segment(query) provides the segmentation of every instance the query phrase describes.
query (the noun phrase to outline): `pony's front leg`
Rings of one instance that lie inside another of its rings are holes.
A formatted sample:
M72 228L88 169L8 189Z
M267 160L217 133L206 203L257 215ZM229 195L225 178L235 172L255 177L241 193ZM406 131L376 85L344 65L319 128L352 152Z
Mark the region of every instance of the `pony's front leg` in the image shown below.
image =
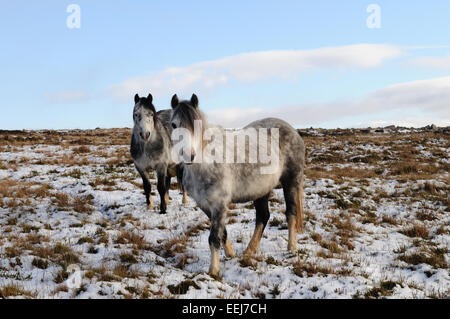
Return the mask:
M226 230L225 225L226 209L224 208L214 212L211 216L211 227L210 231L209 242L211 253L211 261L210 265L209 272L212 276L218 276L220 268L219 263L219 253L222 243L225 250L225 254L229 257L234 257L234 252L228 239Z
M167 178L167 167L166 169L160 170L158 171L157 175L158 179L157 183L157 187L160 197L160 214L166 214L166 213L168 198L167 189L168 191Z
M153 200L151 194L151 184L149 180L148 174L143 170L141 170L136 164L136 168L140 175L142 179L143 183L144 190L146 199L146 203L149 209L152 210L153 210L154 206Z
M235 253L228 236L226 226L224 226L223 229L222 241L221 242L223 246L226 257L230 258L234 258L235 257ZM211 222L211 214L208 210L204 210L204 211L210 220ZM225 215L226 217L226 213L227 213L226 211Z
M296 240L297 230L298 226L297 223L301 225L302 222L300 197L299 185L296 184L292 185L283 185L283 188L286 205L286 216L288 224L289 233L288 244L288 251L295 251L297 246Z
M188 202L188 196L186 191L183 186L182 180L183 174L183 169L182 165L177 165L176 168L176 173L177 181L179 188L180 191L183 195L182 202L183 204L187 204Z

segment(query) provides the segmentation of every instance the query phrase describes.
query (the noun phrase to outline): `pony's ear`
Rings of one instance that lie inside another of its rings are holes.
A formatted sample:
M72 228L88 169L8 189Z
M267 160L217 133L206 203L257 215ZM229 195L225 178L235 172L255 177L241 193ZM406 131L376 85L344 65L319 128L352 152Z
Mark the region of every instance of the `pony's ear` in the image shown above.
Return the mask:
M197 94L193 94L191 98L191 104L192 104L194 108L198 108L199 103L198 98L196 95Z
M153 99L153 97L150 93L147 98L148 102L151 103L152 103Z
M137 104L138 103L140 99L138 94L136 94L134 98L135 104Z
M171 104L172 108L176 108L174 107L178 106L179 102L179 100L176 94L172 97Z

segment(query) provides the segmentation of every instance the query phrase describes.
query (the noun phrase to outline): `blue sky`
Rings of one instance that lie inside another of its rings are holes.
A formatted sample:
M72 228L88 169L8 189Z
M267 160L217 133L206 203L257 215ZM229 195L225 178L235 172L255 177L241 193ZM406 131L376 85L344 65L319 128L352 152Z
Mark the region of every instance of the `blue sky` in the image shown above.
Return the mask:
M83 128L132 126L133 93L153 94L156 108L168 108L172 93L187 98L194 92L199 96L201 107L213 121L226 126L237 126L261 117L276 116L284 118L296 127L348 127L397 124L420 126L431 122L441 125L450 125L450 84L449 1L314 1L191 1L35 1L1 1L0 8L0 86L0 129ZM81 7L81 29L70 29L66 26L67 6L73 2ZM373 2L381 7L381 29L369 29L366 24L367 8Z

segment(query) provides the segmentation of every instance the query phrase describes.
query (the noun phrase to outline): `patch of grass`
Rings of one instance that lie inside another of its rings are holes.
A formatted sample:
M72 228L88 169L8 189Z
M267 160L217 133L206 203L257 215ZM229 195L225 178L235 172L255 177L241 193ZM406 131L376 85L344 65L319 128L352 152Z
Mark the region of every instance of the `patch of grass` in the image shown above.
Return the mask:
M320 234L316 233L312 233L311 236L311 238L315 241L319 243L322 241L322 236Z
M383 223L389 224L395 226L398 224L397 220L393 217L388 216L384 215L383 214L381 221Z
M97 239L98 243L102 243L106 245L104 246L108 246L109 242L109 236L104 229L100 228L98 228L95 235L95 236L99 238Z
M413 226L406 228L400 231L400 233L412 238L419 237L424 239L428 239L429 237L429 232L425 225L423 224L414 224Z
M23 233L29 233L33 231L36 232L39 230L39 227L34 226L26 224L23 224L21 225Z
M279 285L276 285L268 292L275 297L281 294L281 291L279 289Z
M0 287L0 299L6 299L12 297L16 297L20 296L31 297L34 295L20 286L14 284L10 284L2 287Z
M320 242L321 247L322 247L326 249L331 253L333 254L337 254L341 252L341 248L339 246L336 240L324 241L324 240Z
M398 161L391 165L391 173L394 175L407 175L415 173L418 173L417 164L417 163L410 161L405 162L403 161Z
M5 249L5 253L6 257L10 258L14 258L20 256L22 254L22 250L17 247L13 246L11 247L6 247Z
M137 259L136 258L133 254L129 253L123 253L119 256L121 261L121 262L126 263L133 264L137 263Z
M140 249L148 249L149 244L145 241L144 236L133 232L126 231L122 231L115 241L116 244L129 244L135 246L135 248Z
M47 269L48 267L48 261L38 258L34 258L32 262L32 265L40 269Z
M53 280L54 280L54 282L59 284L62 283L68 279L69 275L69 273L65 270L67 269L61 269L55 276Z
M190 287L192 287L195 289L199 290L200 288L194 281L190 280L187 280L183 281L177 285L171 285L167 286L168 289L172 294L177 295L186 294Z
M273 265L278 266L282 265L282 263L276 260L274 257L270 256L266 258L265 262L269 265Z
M417 212L416 215L417 219L421 220L422 221L432 221L436 219L436 218L432 212L419 211L421 212Z
M15 226L17 223L17 218L8 218L7 223L7 225L11 226Z
M76 264L80 262L80 260L77 254L69 247L60 243L56 243L53 249L53 253L55 254L56 262L64 268L72 264Z
M334 274L334 270L330 267L326 266L322 266L316 263L306 262L302 262L299 257L297 261L294 265L293 270L294 274L302 278L306 276L307 277L312 277L312 276L320 274L325 275Z
M395 287L399 284L398 283L391 281L382 281L379 287L374 287L366 291L364 295L364 297L368 299L371 298L378 298L386 296L391 296Z
M269 222L269 224L270 226L275 227L280 227L278 226L282 225L283 221L281 219L275 218L273 219Z
M77 168L78 169L73 169L73 170L65 174L62 175L64 176L71 177L75 179L82 179L80 178L86 174L81 171L81 170Z
M73 200L72 206L73 210L74 210L79 213L92 213L95 209L91 206L95 203L93 203L93 197L88 195L89 196L81 197L75 197Z
M85 145L82 145L78 147L73 149L73 152L79 154L81 153L82 154L90 153L91 151L90 147L89 147Z
M98 249L93 245L90 245L88 249L87 253L92 254L96 254L98 253Z
M81 245L85 243L94 243L94 240L92 238L88 237L83 237L79 239L77 243L77 244Z
M410 254L403 254L398 257L398 259L409 264L416 265L423 264L427 264L431 266L436 269L441 268L445 269L448 267L448 263L446 262L445 255L447 250L443 249L430 249L432 250L418 252Z

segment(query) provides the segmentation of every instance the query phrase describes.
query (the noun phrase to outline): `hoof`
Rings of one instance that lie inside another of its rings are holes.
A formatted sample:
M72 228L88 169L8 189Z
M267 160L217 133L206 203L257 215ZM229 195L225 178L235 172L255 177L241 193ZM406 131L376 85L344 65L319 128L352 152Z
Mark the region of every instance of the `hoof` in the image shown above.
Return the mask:
M167 212L165 211L160 211L160 214L163 215L167 214Z
M234 251L233 250L231 251L225 251L225 256L228 258L234 258L236 256Z
M288 244L288 251L295 252L297 249L296 244L294 243L292 244Z
M243 252L243 256L254 256L256 252L248 248Z
M221 278L219 276L219 269L214 269L210 268L208 272L209 275L215 279Z

